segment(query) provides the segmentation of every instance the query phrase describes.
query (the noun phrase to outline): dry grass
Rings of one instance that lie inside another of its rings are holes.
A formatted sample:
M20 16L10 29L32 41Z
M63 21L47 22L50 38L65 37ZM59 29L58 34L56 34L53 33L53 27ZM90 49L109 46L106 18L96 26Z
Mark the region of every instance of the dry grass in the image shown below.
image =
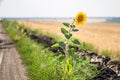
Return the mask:
M88 23L83 27L77 27L79 28L79 32L75 33L74 36L78 38L82 41L88 42L93 44L98 50L100 53L103 50L107 49L113 52L113 56L112 54L113 58L114 56L118 56L120 53L120 23ZM53 22L37 21L19 21L19 23L23 23L27 25L29 27L33 29L39 29L43 31L44 32L50 33L52 34L56 34L60 36L63 36L60 31L60 28L63 27L62 23L58 22ZM117 54L114 54L115 53Z

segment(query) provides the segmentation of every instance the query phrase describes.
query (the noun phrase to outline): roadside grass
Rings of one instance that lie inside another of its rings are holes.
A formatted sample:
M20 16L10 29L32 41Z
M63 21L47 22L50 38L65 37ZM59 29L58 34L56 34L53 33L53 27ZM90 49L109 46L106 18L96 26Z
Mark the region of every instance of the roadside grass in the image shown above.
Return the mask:
M9 35L15 42L18 50L21 55L24 62L27 66L28 70L28 76L30 76L30 80L52 80L56 78L60 79L58 78L62 77L60 75L56 75L54 69L55 71L55 65L53 64L56 59L53 54L52 52L48 51L48 49L43 46L45 45L41 44L38 44L35 42L31 40L25 36L22 36L22 34L20 30L19 32L16 28L16 25L11 22L9 26L8 24L8 28L6 25L5 30L7 31ZM19 35L21 38L18 40L16 39L16 35Z
M113 53L112 52L108 50L104 50L100 53L103 53L101 54L105 56L109 56Z
M62 66L66 66L63 63L59 62L59 56L55 56L55 53L52 52L48 50L49 49L42 44L41 43L39 44L29 38L21 33L21 31L17 29L17 26L21 26L16 21L10 22L12 21L5 22L3 20L3 25L8 34L16 44L17 49L20 54L21 54L21 59L22 57L23 61L27 67L28 74L29 78L29 80L62 80L62 77L66 75L63 75L64 69L62 69ZM66 78L65 80L81 80L90 79L95 76L98 72L95 65L90 64L90 61L88 60L84 60L80 59L78 63L73 63L77 65L74 67L72 75L68 78L70 79ZM89 46L85 46L89 44L83 44L82 48L83 48L87 50L92 50L91 45ZM41 34L43 34L38 31L35 31L36 33ZM9 24L7 23L9 22Z
M56 59L55 59L53 54L51 53L53 52L48 51L48 49L43 46L45 45L39 44L40 45L36 44L33 40L32 42L29 38L22 38L17 44L17 46L19 46L18 50L22 55L23 59L25 63L28 67L28 75L29 75L31 80L51 80L57 78L55 77L59 78L61 77L60 75L56 75L55 73L55 69L56 65L54 65Z
M119 62L120 64L120 54L117 54ZM119 53L120 53L120 52L119 51Z
M21 55L24 62L27 66L28 70L28 75L30 76L30 80L52 80L56 78L60 79L58 78L62 77L60 75L56 75L54 69L55 71L55 65L52 63L54 63L56 59L53 54L52 52L48 51L48 49L43 46L45 45L41 44L38 44L25 36L22 36L22 34L20 30L19 32L13 24L10 24L9 26L4 29L8 32L8 33L11 38L15 41L17 48ZM18 35L21 37L18 41L16 38L15 39L16 35Z
M81 45L81 49L89 51L97 52L97 48L96 50L95 47L90 43L82 42Z
M103 49L105 50L101 51L101 54L105 56L108 56L115 60L118 60L120 63L120 51L116 51L115 53L115 51L111 51L107 49ZM113 56L113 54L114 54L114 55Z

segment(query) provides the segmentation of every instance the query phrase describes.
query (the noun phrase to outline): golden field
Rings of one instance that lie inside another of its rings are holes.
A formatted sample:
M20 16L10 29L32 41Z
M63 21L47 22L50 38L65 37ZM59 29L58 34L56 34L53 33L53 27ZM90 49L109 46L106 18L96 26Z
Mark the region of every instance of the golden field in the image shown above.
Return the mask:
M72 35L75 35L73 36L81 40L82 41L90 43L92 43L95 47L100 52L103 50L107 49L115 53L118 53L115 55L119 55L120 53L120 23L88 23L83 26L79 27L76 27L80 30ZM61 32L60 33L60 28L65 26L60 22L40 21L17 21L21 24L24 24L32 29L39 29L44 32L46 32L52 34L56 34L60 36L63 36Z

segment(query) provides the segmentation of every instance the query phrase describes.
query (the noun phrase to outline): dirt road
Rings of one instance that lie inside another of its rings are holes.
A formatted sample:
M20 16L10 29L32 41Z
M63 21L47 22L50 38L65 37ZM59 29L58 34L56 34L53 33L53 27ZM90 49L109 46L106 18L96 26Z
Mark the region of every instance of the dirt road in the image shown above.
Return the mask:
M0 24L0 80L27 80L25 67L22 63L20 56L17 51L14 44L11 39L10 39L6 33L3 29L1 25L1 22Z

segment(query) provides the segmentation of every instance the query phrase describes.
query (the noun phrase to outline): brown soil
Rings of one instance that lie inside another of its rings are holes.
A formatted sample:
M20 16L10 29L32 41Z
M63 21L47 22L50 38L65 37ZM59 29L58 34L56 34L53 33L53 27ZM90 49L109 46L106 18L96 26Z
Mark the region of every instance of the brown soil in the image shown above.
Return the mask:
M10 39L6 33L3 29L1 25L0 23L0 56L1 54L4 56L0 57L1 58L0 69L0 80L27 80L26 74L26 70L24 65L22 63L21 58L16 49L14 44L11 39Z

